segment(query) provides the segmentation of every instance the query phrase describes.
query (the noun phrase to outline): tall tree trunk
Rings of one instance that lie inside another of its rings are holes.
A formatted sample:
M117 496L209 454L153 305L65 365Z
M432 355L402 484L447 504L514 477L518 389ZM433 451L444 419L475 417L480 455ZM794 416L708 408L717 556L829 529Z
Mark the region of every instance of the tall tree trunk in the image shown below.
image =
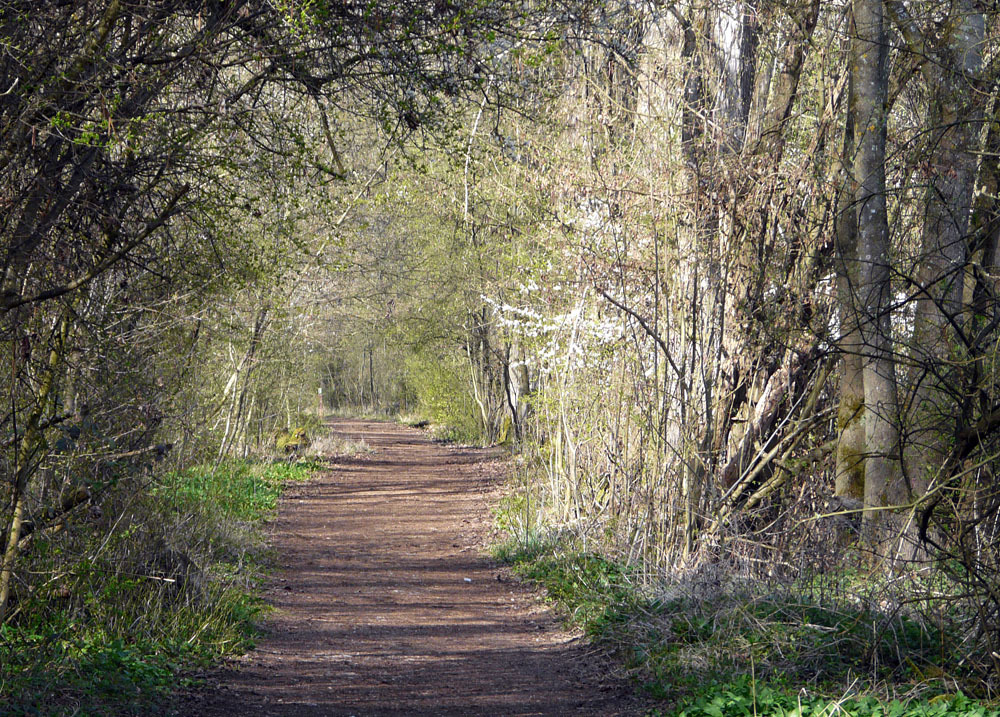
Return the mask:
M855 113L854 80L852 72L849 84L841 169L841 187L837 197L836 218L836 261L840 332L839 344L841 365L837 422L838 437L835 476L835 495L851 504L861 505L864 499L865 471L864 385L862 362L863 345L859 323L859 310L856 299L859 280L858 251L858 223L855 204L857 189L850 164L855 152Z
M864 386L866 459L865 474L865 523L870 540L878 540L891 521L886 520L886 507L904 502L909 498L900 463L898 391L890 325L890 251L886 199L885 167L888 73L882 0L853 0L856 36L852 60L856 79L856 121L858 148L855 160L855 176L858 183L857 208L858 223L860 332L862 341L862 373Z
M929 173L918 276L922 292L917 301L911 350L916 368L913 407L908 426L907 472L916 495L922 495L949 452L963 398L956 371L952 367L964 359L957 334L964 322L963 295L968 249L968 233L978 161L982 111L974 87L982 65L982 46L985 28L984 18L968 0L958 2L944 46L926 74L932 94L927 117L931 147L927 169Z

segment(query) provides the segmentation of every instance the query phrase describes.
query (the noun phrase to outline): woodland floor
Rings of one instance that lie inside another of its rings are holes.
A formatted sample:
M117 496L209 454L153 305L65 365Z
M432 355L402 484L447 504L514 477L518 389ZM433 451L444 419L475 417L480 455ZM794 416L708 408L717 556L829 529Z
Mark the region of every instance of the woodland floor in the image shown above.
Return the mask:
M611 677L606 659L577 636L565 631L530 589L512 580L483 553L491 521L489 505L497 497L503 475L501 457L496 451L445 446L433 442L420 431L386 423L339 420L330 426L336 434L368 442L375 454L336 460L331 469L308 484L291 487L271 528L279 565L265 597L274 607L255 651L207 677L207 687L182 699L177 714L208 717L356 715L642 715L644 707L626 682Z

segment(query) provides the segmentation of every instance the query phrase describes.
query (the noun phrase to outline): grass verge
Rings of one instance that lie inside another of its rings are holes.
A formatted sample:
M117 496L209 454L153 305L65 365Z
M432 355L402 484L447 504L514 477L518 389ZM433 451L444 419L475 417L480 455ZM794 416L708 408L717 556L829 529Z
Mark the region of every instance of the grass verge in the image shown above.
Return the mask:
M569 622L615 653L649 694L665 705L650 715L686 717L834 717L1000 717L1000 709L964 695L960 655L950 652L950 636L906 613L886 614L854 601L833 598L830 581L849 581L852 576L836 576L764 591L759 586L737 585L715 574L683 586L644 588L636 571L599 555L582 551L576 541L522 533L522 537L498 544L492 554L521 577L544 587L549 599Z
M141 715L162 713L174 691L190 684L182 675L253 647L255 624L265 609L258 590L267 567L267 553L260 528L274 512L283 484L307 479L321 466L315 462L261 463L234 461L215 466L204 466L166 475L154 486L118 490L101 503L101 515L80 518L80 524L36 542L26 558L13 615L0 629L0 715Z

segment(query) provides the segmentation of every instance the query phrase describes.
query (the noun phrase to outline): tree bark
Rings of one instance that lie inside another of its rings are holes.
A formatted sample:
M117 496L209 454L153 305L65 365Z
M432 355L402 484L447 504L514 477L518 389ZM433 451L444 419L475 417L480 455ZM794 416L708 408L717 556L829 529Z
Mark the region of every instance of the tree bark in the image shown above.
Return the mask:
M953 366L964 357L958 334L964 322L963 291L968 255L968 233L978 161L982 114L974 89L981 68L985 21L968 0L958 3L944 47L937 52L938 61L928 65L927 76L932 95L927 118L931 148L925 172L929 173L922 233L922 248L917 277L920 286L910 350L915 364L913 409L908 421L907 472L916 495L922 495L948 455L954 434L956 420L961 414L961 388Z
M837 442L834 495L862 502L864 497L865 471L864 384L862 362L863 343L860 331L857 292L859 281L858 250L858 225L855 200L857 189L850 163L855 151L855 113L854 80L852 72L849 84L841 169L841 187L837 197L836 216L836 261L840 332L839 343L841 365L837 422Z
M859 261L859 297L865 413L864 421L866 449L864 519L867 535L874 542L879 540L889 525L884 508L903 503L909 498L900 464L898 391L890 322L890 252L886 198L885 166L888 80L886 43L882 0L853 0L856 34L852 60L856 81L856 122L858 145L855 161L855 176L858 182L857 213Z

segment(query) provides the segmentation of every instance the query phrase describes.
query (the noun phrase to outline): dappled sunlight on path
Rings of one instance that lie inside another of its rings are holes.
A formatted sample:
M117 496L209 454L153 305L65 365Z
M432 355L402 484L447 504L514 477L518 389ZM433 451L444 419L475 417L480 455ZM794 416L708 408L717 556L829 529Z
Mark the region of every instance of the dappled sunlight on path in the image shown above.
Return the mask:
M487 498L499 478L498 456L489 450L441 447L414 429L367 421L336 421L332 429L347 438L362 439L375 450L373 455L340 459L330 471L308 485L294 487L286 497L273 528L279 566L267 598L276 608L256 651L210 679L211 688L191 698L180 713L196 715L627 715L643 712L627 686L606 676L603 661L587 645L565 632L524 587L510 582L482 553L483 536L488 525Z

